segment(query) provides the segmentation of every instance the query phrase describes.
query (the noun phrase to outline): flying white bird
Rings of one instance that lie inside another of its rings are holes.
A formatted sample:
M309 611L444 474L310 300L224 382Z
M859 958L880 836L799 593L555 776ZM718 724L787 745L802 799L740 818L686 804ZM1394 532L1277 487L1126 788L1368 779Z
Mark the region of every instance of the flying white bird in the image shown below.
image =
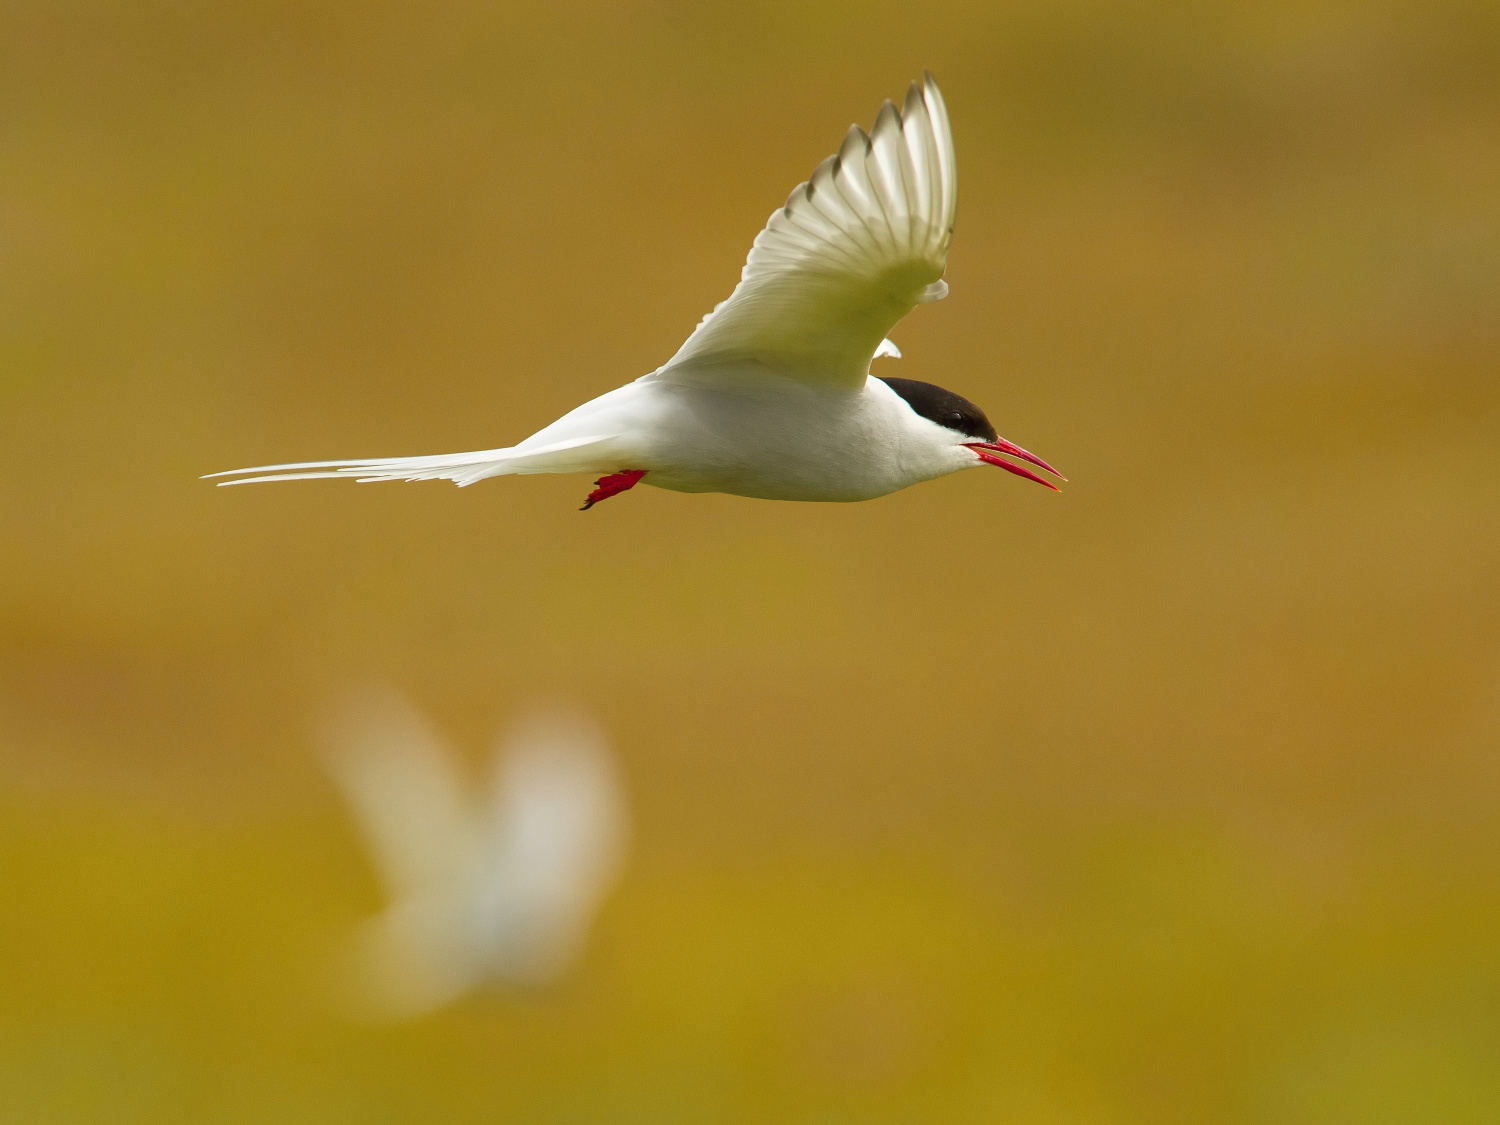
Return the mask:
M681 492L721 492L774 500L859 502L984 463L1056 488L1004 454L1061 477L1046 462L999 436L981 409L957 394L924 382L870 376L873 358L901 354L886 336L918 304L943 299L949 288L942 278L955 221L957 189L955 154L945 103L931 74L910 87L901 110L886 100L869 135L852 125L837 155L826 158L756 237L736 290L707 316L664 367L578 407L513 447L444 455L294 463L238 470L211 476L255 475L222 483L346 477L362 481L446 479L464 485L499 475L584 472L601 474L583 509L640 483Z
M576 960L599 902L614 880L623 846L626 819L620 783L603 733L576 712L538 712L517 724L496 752L487 793L472 793L440 739L408 702L396 696L368 696L348 702L329 729L327 762L366 838L390 902L359 934L354 965L361 1005L377 1016L401 1018L438 1008L486 981L527 987L553 982Z

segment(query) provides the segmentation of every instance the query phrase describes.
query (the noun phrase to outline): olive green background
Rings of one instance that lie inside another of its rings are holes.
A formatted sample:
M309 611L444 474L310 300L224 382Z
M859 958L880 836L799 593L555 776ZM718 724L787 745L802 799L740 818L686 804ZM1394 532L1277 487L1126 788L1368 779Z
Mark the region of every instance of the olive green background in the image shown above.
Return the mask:
M1492 3L553 4L34 2L0 4L0 1118L17 1122L1023 1123L1027 1125L1465 1125L1500 1119L1500 12ZM943 83L957 140L962 191L946 301L913 314L879 371L948 385L1073 479L1060 496L998 472L969 472L862 505L796 505L638 489L582 516L583 477L528 477L452 486L307 484L216 491L198 473L281 460L428 453L511 444L580 402L657 367L733 284L754 233L795 184L926 65ZM479 767L497 727L538 699L583 701L616 737L636 823L630 860L579 969L554 991L483 995L406 1025L354 1024L329 1001L329 963L381 894L337 793L315 763L317 716L350 683L408 692Z

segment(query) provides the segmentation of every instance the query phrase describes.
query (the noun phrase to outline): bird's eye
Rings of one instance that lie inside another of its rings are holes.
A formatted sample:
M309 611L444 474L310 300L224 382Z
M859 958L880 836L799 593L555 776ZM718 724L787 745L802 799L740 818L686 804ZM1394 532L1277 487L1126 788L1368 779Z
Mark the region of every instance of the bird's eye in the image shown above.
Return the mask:
M966 419L962 413L955 412L947 415L947 422L953 428L958 429L962 429Z

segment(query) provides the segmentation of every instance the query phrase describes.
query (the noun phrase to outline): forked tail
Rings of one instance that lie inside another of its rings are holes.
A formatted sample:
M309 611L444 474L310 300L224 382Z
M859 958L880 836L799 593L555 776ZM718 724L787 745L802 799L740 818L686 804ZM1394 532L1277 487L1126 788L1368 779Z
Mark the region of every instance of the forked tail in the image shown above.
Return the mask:
M522 446L472 452L426 456L291 463L248 468L206 475L203 479L231 476L239 479L218 481L220 486L304 479L352 479L360 482L438 480L451 480L462 487L492 476L515 474L556 473L599 470L604 449L597 448L614 435L575 438L530 448Z

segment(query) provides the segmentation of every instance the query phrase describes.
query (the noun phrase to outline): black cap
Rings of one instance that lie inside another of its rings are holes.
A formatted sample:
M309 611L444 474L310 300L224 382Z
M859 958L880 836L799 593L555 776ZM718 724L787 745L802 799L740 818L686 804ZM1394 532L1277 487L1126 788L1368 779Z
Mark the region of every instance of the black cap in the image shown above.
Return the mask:
M929 383L914 380L878 377L906 401L915 413L937 424L980 440L992 442L997 440L997 433L981 409L962 396Z

